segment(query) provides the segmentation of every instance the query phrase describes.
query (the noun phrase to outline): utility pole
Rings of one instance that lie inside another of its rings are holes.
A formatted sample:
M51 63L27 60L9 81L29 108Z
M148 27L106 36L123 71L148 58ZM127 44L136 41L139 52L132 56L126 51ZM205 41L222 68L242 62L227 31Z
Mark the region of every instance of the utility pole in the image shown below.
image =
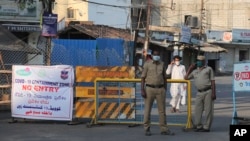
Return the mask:
M51 42L52 38L50 35L48 38L48 44L46 50L46 65L49 66L51 65ZM52 0L47 1L49 2L48 5L48 10L49 14L52 14Z
M51 65L51 42L52 38L51 36L47 36L47 44L46 48L45 57L44 61L46 61L46 65L49 66ZM43 4L46 12L51 15L53 14L52 11L52 5L54 1L55 3L55 0L43 0Z
M144 48L144 52L143 56L144 58L144 63L146 60L146 55L148 50L149 40L149 28L151 13L151 8L152 0L148 0L147 3L147 15L146 26L145 37Z
M204 1L205 0L201 0L201 4L200 19L200 24L199 39L202 40L203 40L204 28L204 24L203 26L204 22L203 24L204 20L205 16L204 18L205 14ZM200 52L200 45L198 48L198 55Z
M205 13L204 0L201 0L201 7L200 16L200 20L201 24L200 22L200 27L199 36L201 40L202 38L203 33L204 35L204 28L205 28L204 24L205 20L204 22L205 17Z

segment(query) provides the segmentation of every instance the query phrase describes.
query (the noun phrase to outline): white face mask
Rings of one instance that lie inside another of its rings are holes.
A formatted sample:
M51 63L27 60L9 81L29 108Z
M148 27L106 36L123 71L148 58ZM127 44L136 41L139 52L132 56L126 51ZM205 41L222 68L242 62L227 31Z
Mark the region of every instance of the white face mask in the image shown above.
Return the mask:
M159 61L160 60L160 56L156 55L153 55L152 58L154 61Z
M180 65L180 61L175 61L175 63L177 66Z

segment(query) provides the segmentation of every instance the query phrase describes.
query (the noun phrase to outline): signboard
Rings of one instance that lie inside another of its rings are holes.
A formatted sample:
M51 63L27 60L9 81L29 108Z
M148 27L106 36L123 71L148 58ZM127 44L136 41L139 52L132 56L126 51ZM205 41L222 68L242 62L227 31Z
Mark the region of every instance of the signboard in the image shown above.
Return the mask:
M207 40L207 42L211 43L216 42L223 42L227 43L232 41L232 32L221 31L217 31L209 30L206 32Z
M42 4L39 0L1 0L0 3L0 20L9 21L20 21L25 22L30 21L34 22L35 21L39 22Z
M60 65L58 66L13 66L12 71L12 99L12 105L11 103L12 111L12 117L16 117L33 119L56 120L72 120L73 102L73 92L74 72L72 66L66 66Z
M59 15L55 14L44 13L42 19L42 34L40 35L49 37L56 36L57 36L57 20L58 16Z
M250 63L241 63L237 64L234 64L234 80L233 78L234 86L234 91L250 91Z
M41 30L40 26L38 25L24 25L10 24L2 24L2 26L6 27L9 31L18 32L40 32Z
M250 30L246 29L232 29L232 34L233 38L232 40L233 42L237 42L240 43L238 42L243 43L250 43Z
M190 43L191 33L191 28L186 26L182 26L181 29L181 35L180 42L184 43L188 43L189 44Z

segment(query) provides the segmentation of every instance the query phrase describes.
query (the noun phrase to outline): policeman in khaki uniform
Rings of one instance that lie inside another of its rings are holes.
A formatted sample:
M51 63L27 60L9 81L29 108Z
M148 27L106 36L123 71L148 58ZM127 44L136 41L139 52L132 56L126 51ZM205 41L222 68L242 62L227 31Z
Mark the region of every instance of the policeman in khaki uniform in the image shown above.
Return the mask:
M196 125L195 131L198 132L210 132L210 128L213 120L213 116L214 110L213 112L214 105L214 101L216 98L215 88L215 84L214 73L211 67L204 65L206 64L205 57L203 56L199 56L198 55L196 64L192 64L189 68L185 76L185 79L194 79L194 83L198 91L196 95L195 106L195 127ZM204 110L205 118L205 122L203 126L202 122L202 116Z
M158 110L159 116L159 123L162 136L163 135L174 135L174 133L169 130L166 123L166 112L165 108L166 104L165 102L166 98L166 76L164 64L160 59L159 52L159 51L154 50L152 56L152 60L150 60L144 63L143 69L141 77L141 90L142 88L141 94L144 99L145 106L144 117L144 125L145 133L146 137L151 135L150 128L150 119L152 106L155 99L156 99L157 103Z

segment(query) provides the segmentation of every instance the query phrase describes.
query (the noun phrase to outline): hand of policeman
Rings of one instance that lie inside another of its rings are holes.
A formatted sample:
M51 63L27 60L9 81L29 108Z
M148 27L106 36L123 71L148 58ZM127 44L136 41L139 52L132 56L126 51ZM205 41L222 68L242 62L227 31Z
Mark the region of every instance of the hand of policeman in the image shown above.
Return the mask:
M141 95L144 99L145 97L146 99L147 95L144 89L142 89L141 91Z
M195 70L196 65L197 64L191 64L189 68L193 70L194 68Z
M212 96L212 100L216 100L216 95L214 94L212 94L211 98Z

